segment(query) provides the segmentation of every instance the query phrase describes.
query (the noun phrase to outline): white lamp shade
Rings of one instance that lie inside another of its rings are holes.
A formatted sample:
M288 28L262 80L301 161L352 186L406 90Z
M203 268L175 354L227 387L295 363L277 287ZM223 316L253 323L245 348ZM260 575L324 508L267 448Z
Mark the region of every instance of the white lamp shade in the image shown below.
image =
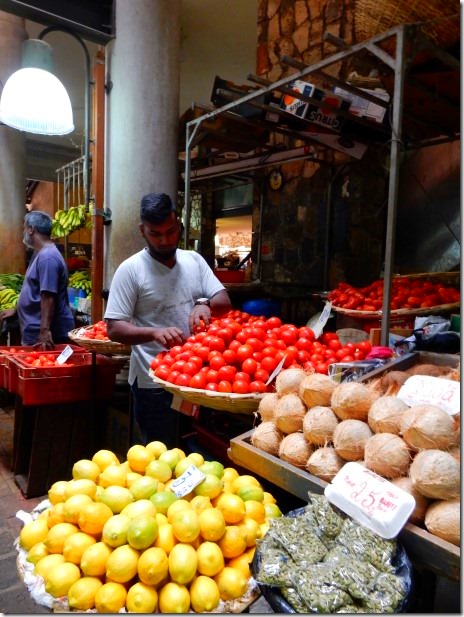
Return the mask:
M70 99L62 83L50 72L36 68L24 68L15 72L7 81L3 89L0 101L0 121L7 125L20 130L33 133L49 135L62 135L71 133L74 129L72 109Z

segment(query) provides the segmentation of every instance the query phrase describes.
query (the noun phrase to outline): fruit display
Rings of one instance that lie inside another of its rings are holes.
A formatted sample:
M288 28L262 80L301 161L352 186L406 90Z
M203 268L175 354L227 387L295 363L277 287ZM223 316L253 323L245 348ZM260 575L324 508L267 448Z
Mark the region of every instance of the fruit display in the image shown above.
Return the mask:
M159 353L151 362L150 367L155 377L175 385L215 392L241 394L270 392L274 390L274 382L267 384L271 375L283 359L285 368L293 366L312 372L327 374L329 364L341 361L347 362L364 359L371 349L369 341L342 344L335 333L325 332L316 341L313 330L305 326L299 328L292 324L285 324L277 317L266 318L254 316L234 309L221 318L217 318L205 329L189 337L184 345L172 347L169 351Z
M23 284L24 276L19 274L0 274L0 310L13 309L16 307L22 285Z
M81 204L81 205L68 208L67 210L57 210L52 221L52 226L51 235L52 239L62 238L83 227L91 228L92 224L91 216L88 212L87 214L85 205Z
M82 333L81 338L98 340L105 341L110 341L107 332L107 326L105 321L101 320L96 323L86 328Z
M460 303L460 293L457 288L442 282L434 282L431 275L430 280L425 277L393 277L392 284L390 310L394 311L402 309L412 310L423 309L449 304ZM367 286L358 288L341 281L337 287L329 293L328 298L335 308L365 312L373 312L382 310L384 281L379 279Z
M416 498L416 507L410 517L410 521L425 527L429 532L457 545L460 545L458 506L460 495L460 414L452 416L434 403L410 406L396 396L400 388L411 375L432 375L441 379L459 380L459 369L422 363L404 371L393 371L372 379L369 383L353 382L336 383L328 376L315 373L308 375L301 369L291 368L282 371L276 384L276 392L265 394L257 408L262 421L252 430L251 441L253 446L329 483L348 461L357 461L375 473L397 484Z
M274 497L264 489L253 475L241 475L232 467L225 467L217 461L206 461L200 453L186 454L178 448L168 449L162 442L154 441L145 446L135 444L127 451L127 460L121 463L115 454L108 450L98 450L91 459L78 460L72 468L72 480L55 482L48 491L48 499L38 516L26 523L20 532L18 543L23 571L29 573L44 589L48 598L66 608L81 611L94 609L98 612L142 612L147 613L204 612L217 609L227 611L228 603L238 602L252 592L256 595L256 585L251 577L250 566L257 542L268 530L271 518L283 516ZM193 466L205 476L186 495L176 496L174 482Z
M87 298L91 291L92 285L90 275L87 271L80 270L72 273L69 277L68 286L75 289L81 289L85 291Z

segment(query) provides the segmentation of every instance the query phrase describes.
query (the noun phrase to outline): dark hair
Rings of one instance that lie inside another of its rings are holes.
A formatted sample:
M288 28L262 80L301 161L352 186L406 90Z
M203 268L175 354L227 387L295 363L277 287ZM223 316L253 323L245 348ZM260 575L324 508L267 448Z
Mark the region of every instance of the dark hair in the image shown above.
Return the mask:
M144 196L141 201L140 208L140 216L142 221L145 221L150 223L157 224L164 222L172 212L176 212L176 208L167 194L161 193L151 193Z
M24 218L24 222L26 226L32 227L39 233L50 238L52 226L52 219L47 213L40 211L31 211L26 214Z

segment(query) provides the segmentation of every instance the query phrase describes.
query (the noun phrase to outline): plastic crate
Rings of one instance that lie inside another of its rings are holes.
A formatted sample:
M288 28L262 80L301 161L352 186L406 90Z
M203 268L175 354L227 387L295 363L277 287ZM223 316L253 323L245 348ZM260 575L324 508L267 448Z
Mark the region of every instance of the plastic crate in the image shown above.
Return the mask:
M23 352L28 351L34 348L31 346L0 346L0 388L7 388L8 372L6 365L6 358L13 355L18 352Z

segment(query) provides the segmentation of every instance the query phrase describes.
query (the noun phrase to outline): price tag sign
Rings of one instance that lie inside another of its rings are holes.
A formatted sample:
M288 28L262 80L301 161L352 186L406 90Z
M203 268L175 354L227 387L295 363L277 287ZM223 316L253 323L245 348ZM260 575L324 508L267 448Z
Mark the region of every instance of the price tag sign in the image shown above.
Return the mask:
M432 404L442 409L452 416L460 412L460 383L452 380L428 376L415 375L408 378L399 391L397 397L404 401L408 406L414 406L424 404Z
M325 489L324 493L327 499L355 520L384 538L389 539L396 537L406 523L415 506L415 499L410 494L378 475L357 463L349 462L339 471L332 481Z
M312 329L314 333L316 339L318 339L322 333L323 329L327 322L330 316L332 306L332 302L326 302L324 307L318 320Z
M267 381L265 385L269 385L273 380L281 371L282 369L287 356L287 354L284 355L284 356L277 366L271 374Z
M67 360L73 353L73 352L72 348L68 345L66 345L66 346L59 356L57 357L56 362L58 364L64 364Z
M188 494L207 477L193 464L188 467L184 473L172 482L171 487L176 496L180 498Z

